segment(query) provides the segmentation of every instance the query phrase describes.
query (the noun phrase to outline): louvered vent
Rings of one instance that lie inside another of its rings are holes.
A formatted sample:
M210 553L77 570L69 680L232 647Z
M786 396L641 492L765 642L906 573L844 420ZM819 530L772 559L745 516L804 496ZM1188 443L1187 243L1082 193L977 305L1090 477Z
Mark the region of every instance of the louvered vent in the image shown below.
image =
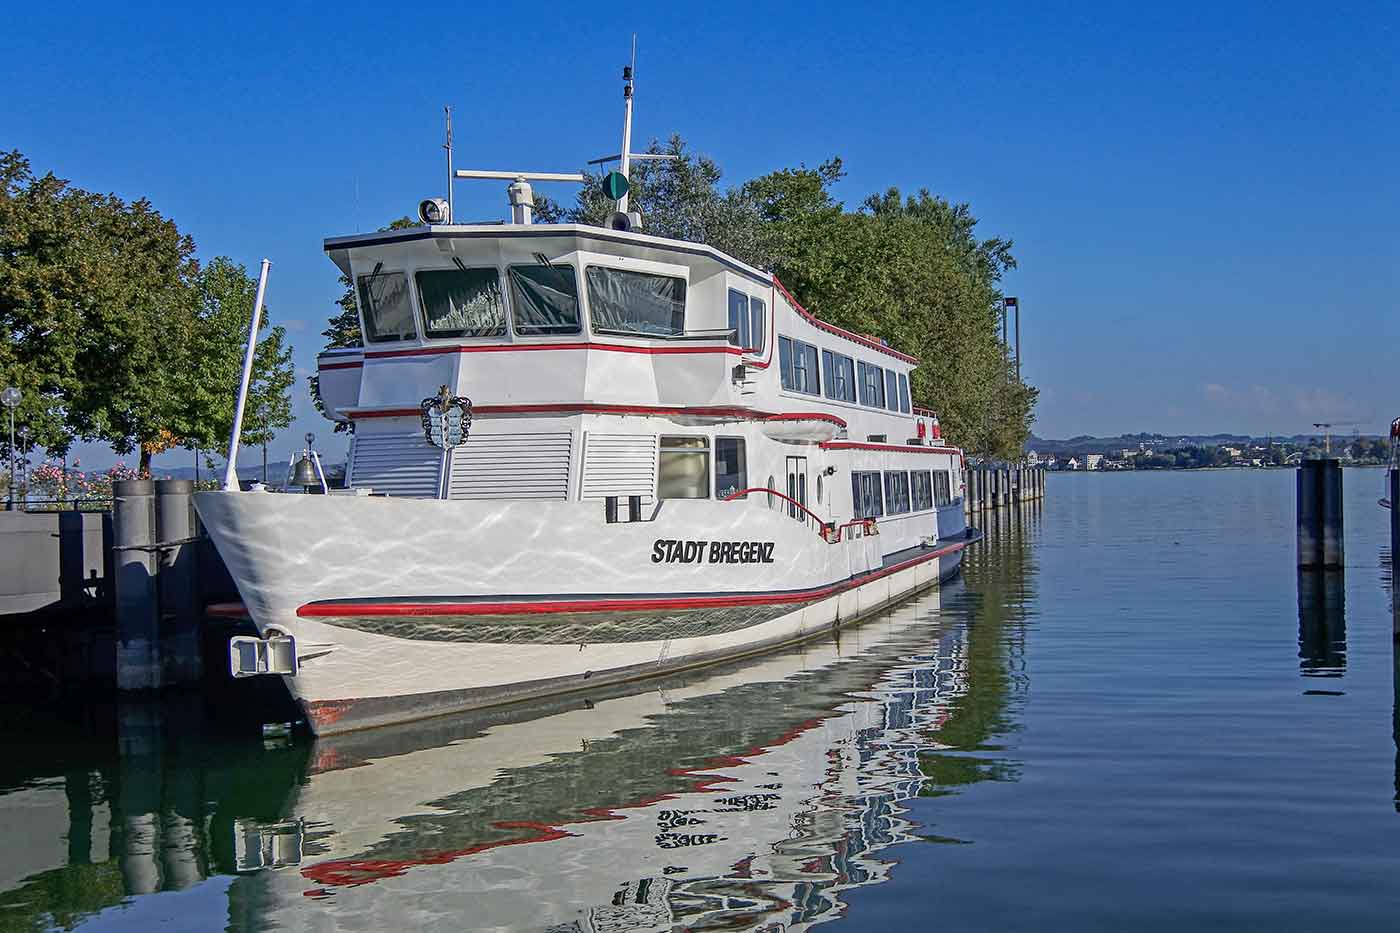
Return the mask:
M582 497L595 499L615 495L621 497L640 495L649 500L654 498L657 463L657 437L652 435L601 434L589 432L586 436Z
M567 499L572 448L572 432L559 432L503 435L471 434L466 444L452 451L449 484L449 499Z
M435 498L439 495L443 450L427 443L421 430L409 433L357 434L354 441L351 479L355 487L370 487L374 492L394 496L426 498Z

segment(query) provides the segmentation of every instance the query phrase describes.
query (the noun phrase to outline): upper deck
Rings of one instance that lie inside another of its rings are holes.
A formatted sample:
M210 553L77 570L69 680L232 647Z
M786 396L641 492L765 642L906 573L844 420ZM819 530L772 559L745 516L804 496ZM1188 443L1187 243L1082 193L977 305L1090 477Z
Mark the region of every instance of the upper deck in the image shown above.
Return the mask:
M430 226L328 239L324 249L353 282L365 341L361 352L322 355L322 391L328 412L341 419L411 416L421 399L445 385L472 399L478 415L555 415L583 411L688 414L703 418L821 412L840 419L851 439L884 438L897 443L916 435L908 381L915 358L818 320L806 312L771 275L704 245L585 225L494 224Z

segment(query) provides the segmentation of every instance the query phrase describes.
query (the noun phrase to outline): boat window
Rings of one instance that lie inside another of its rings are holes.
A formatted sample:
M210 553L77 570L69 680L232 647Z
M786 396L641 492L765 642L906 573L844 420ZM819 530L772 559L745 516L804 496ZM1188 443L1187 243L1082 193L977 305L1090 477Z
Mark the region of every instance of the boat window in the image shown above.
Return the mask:
M505 312L498 271L494 268L453 268L421 271L415 275L419 296L425 336L432 338L449 338L502 336L506 334Z
M861 361L859 365L859 378L860 400L861 404L873 407L881 408L885 407L885 386L883 370L878 366Z
M371 342L383 342L413 340L417 335L414 322L407 277L403 272L381 273L359 276L358 287L366 339Z
M892 370L885 370L885 388L886 404L889 410L899 411L898 374Z
M902 373L898 375L899 385L899 410L905 413L911 413L911 407L908 378L906 374Z
M710 478L710 455L708 438L688 436L661 436L660 441L657 495L659 499L700 499L709 498Z
M749 315L749 299L747 295L735 289L729 289L728 294L728 326L732 333L729 339L730 344L742 348L746 348L750 345L751 335L751 323Z
M715 442L715 494L717 498L728 498L748 488L745 440L743 438L727 437L716 437Z
M649 336L678 336L684 332L686 283L682 278L590 265L585 271L593 331Z
M775 508L778 501L776 496L772 492L775 481L775 477L771 475L768 478L766 488L770 491L767 496L767 504L770 509Z
M853 509L855 518L878 518L884 514L884 505L882 493L881 473L872 471L853 471L851 475L852 479Z
M783 389L814 395L820 395L817 348L803 342L779 336L780 369Z
M815 489L816 493L816 500L817 504L821 504L823 496L823 477L820 472L817 476Z
M765 347L766 321L766 303L758 298L750 297L751 336L748 348L752 353L761 354Z
M836 400L854 402L856 398L856 386L854 362L849 356L822 349L823 373L826 397Z
M910 475L912 508L915 511L923 511L933 508L933 499L931 477L930 471L925 470L921 471L912 471Z
M522 336L579 334L581 330L575 267L565 264L534 264L513 266L509 269L512 297L513 325L515 334Z
M951 478L948 472L940 470L933 474L934 483L935 501L938 506L945 506L950 504L952 500L951 489Z
M892 515L910 512L909 475L904 471L887 471L884 475L886 505L888 513Z

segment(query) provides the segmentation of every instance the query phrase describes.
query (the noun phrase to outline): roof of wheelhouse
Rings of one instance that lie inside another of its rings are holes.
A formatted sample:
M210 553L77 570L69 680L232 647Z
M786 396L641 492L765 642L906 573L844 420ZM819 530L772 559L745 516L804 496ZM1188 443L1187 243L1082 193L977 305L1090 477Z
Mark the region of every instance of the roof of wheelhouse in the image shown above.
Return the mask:
M610 252L633 258L656 259L656 252L677 253L707 258L758 283L770 286L774 280L772 274L754 267L705 244L659 237L631 231L618 231L585 224L531 224L424 225L392 231L328 238L323 248L344 274L350 274L349 250L361 248L397 244L430 239L530 239L567 238L608 244Z

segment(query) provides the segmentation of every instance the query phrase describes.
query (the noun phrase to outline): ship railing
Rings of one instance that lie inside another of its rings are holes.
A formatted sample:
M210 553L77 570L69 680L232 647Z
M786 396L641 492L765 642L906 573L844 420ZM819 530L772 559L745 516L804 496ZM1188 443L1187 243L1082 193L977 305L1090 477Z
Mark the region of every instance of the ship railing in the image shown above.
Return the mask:
M763 494L781 499L802 512L816 524L820 536L829 543L834 544L851 537L855 529L860 529L863 535L878 534L878 527L874 518L857 518L838 526L834 523L825 521L809 509L801 502L782 492L766 487L750 487L724 497L723 501L732 501L745 497L750 494Z

